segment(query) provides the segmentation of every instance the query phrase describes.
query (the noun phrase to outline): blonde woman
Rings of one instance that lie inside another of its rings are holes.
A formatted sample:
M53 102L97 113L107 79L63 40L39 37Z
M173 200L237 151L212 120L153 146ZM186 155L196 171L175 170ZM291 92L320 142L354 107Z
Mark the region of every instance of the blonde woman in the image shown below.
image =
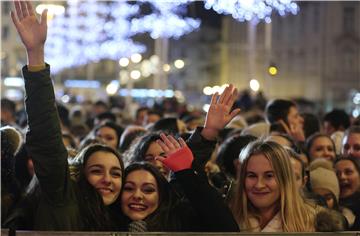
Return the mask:
M232 207L234 216L242 231L263 232L310 232L315 231L315 216L318 211L315 206L305 202L300 195L295 182L295 177L288 153L282 146L274 142L261 140L250 143L240 154L241 169L237 179L238 183L236 193Z

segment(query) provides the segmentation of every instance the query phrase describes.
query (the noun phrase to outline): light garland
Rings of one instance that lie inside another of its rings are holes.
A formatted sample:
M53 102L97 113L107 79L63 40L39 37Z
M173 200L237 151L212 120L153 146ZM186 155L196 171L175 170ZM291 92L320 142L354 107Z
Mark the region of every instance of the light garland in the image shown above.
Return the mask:
M140 7L119 1L108 2L92 0L84 1L73 1L69 0L67 3L68 7L64 15L58 16L49 22L48 33L48 38L46 46L46 60L51 64L53 73L57 73L66 68L77 67L93 62L97 62L103 59L119 60L122 57L128 57L135 53L141 53L145 51L145 46L139 44L132 41L130 37L134 35L130 30L130 25L129 18L138 13Z
M245 21L255 20L259 21L263 20L267 23L271 23L271 16L274 10L278 12L282 16L287 15L285 14L290 13L294 15L298 13L299 9L298 5L290 0L205 0L205 9L211 9L211 8L220 14L231 15L235 19L242 22Z
M186 4L192 1L187 0L171 1L160 1L152 0L150 1L139 1L142 3L146 2L150 3L153 8L153 13L140 18L136 18L132 19L131 24L132 32L137 33L143 33L148 32L153 39L162 38L173 38L177 39L184 35L189 33L199 28L201 23L200 20L182 16L186 13Z

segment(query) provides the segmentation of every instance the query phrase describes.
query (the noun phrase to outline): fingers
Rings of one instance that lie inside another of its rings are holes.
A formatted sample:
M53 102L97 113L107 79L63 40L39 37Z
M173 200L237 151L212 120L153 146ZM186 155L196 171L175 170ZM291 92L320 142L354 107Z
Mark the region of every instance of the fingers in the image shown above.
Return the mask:
M210 104L210 106L213 105L215 105L217 100L218 94L219 96L218 92L215 92L212 96Z
M24 18L23 17L20 3L18 0L14 0L15 9L17 14L17 18L20 20Z
M41 20L40 24L43 25L47 25L47 17L48 9L46 9L42 12L41 16Z
M226 105L231 106L232 108L232 106L238 97L238 92L236 88L234 88L231 94L231 95L226 103Z
M182 147L186 147L187 145L185 141L180 137L179 139L178 139L181 146Z
M19 28L19 21L15 15L15 14L12 10L11 13L11 17L14 24L17 29Z
M291 134L291 131L287 124L281 119L280 121L279 119L279 122L283 127L288 134Z
M232 119L239 114L241 110L238 108L236 109L234 109L230 114L231 119Z
M158 161L162 162L166 159L164 157L160 156L156 156L154 159Z
M32 16L35 15L34 12L32 5L29 1L26 1L27 11L28 9L28 14Z
M27 17L29 14L28 15L28 10L26 4L26 2L22 1L20 1L21 9L23 18Z
M218 103L223 103L226 96L228 94L229 86L227 86L223 91L221 95L220 96Z
M226 105L231 101L234 90L234 87L231 83L229 87L228 85L226 92L224 96L223 104Z

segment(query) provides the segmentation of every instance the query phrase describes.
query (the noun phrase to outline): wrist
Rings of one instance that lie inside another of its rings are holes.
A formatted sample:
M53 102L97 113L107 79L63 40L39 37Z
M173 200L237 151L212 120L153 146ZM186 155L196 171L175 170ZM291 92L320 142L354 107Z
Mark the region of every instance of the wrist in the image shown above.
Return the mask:
M220 130L219 130L215 128L207 127L205 126L201 132L201 134L205 139L210 140L216 140L219 134Z
M28 50L27 51L28 66L36 66L43 65L45 64L44 55L44 48L43 46L41 47L36 49Z

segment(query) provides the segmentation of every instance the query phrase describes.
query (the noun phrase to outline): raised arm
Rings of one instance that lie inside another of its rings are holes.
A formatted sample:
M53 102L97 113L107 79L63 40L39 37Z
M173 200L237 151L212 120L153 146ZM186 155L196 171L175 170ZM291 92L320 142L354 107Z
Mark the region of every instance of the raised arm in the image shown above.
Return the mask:
M191 151L182 139L176 140L174 137L161 134L161 140L157 141L165 153L166 157L157 156L156 159L163 162L168 168L175 172L176 178L182 187L186 196L189 200L192 207L194 208L201 219L203 229L201 230L208 232L238 232L239 228L230 211L223 201L217 191L210 186L206 179L200 177L191 167L193 159L194 159Z
M67 165L67 152L62 142L60 126L58 115L55 103L55 98L51 79L50 78L50 69L49 65L45 65L44 58L44 46L46 39L47 28L46 21L47 14L45 10L41 16L41 21L38 20L31 4L29 1L14 1L16 12L11 11L11 17L21 39L26 49L28 61L28 66L23 67L23 74L25 82L26 97L25 102L29 128L26 137L26 145L30 155L33 157L35 172L39 180L42 191L49 202L57 203L66 201L65 196L68 191L64 191L69 185L67 176L69 176Z
M232 85L228 85L225 89L221 95L215 93L212 97L209 110L207 114L205 123L203 128L198 127L195 131L187 141L187 144L193 153L195 159L193 163L193 168L199 173L204 172L205 166L215 148L216 144L216 140L218 136L220 131L240 112L240 109L236 109L232 111L230 111L237 97L237 89Z

